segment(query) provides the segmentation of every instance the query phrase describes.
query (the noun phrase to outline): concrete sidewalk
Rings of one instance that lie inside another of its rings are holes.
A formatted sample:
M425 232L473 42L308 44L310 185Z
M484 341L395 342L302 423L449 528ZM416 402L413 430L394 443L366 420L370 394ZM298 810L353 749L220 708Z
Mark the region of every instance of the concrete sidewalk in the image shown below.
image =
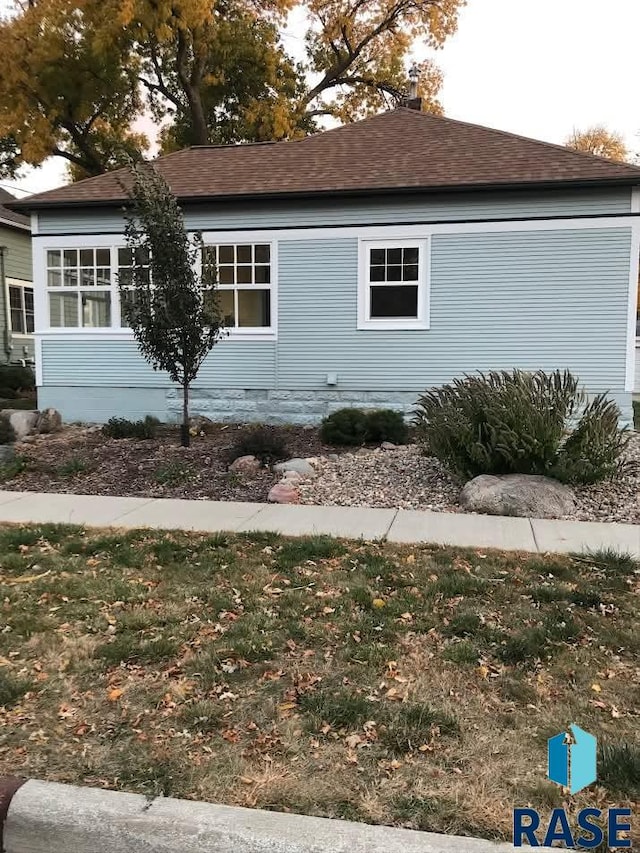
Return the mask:
M315 506L91 496L45 493L0 491L0 522L37 523L68 523L99 527L175 529L211 532L271 531L293 536L323 534L339 537L405 543L424 543L533 552L572 552L607 547L626 552L640 560L640 525L532 519L362 507Z

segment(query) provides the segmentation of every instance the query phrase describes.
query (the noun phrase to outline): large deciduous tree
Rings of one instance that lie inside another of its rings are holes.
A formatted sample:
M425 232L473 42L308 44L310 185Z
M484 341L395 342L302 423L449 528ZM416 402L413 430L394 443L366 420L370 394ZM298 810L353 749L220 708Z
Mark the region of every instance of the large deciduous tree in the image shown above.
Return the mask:
M619 161L629 160L630 154L621 134L609 130L603 125L595 125L583 131L575 129L565 143L571 149Z
M131 203L126 213L125 241L131 253L131 266L125 278L119 277L122 310L125 321L131 328L142 354L155 370L166 371L172 381L181 386L183 399L181 439L184 446L189 446L189 396L191 383L195 380L203 361L223 334L222 321L216 290L217 273L214 263L200 263L203 248L200 236L191 239L186 230L181 210L168 185L151 164L140 163L133 166L133 181L129 194Z
M318 116L331 116L342 122L364 117L398 101L406 89L406 65L415 39L436 49L456 30L458 13L466 0L15 0L14 14L0 24L0 139L6 139L9 153L0 157L0 173L22 163L38 164L51 155L63 156L73 165L73 177L109 170L144 148L144 140L131 129L136 118L150 114L162 126L161 143L165 151L182 145L289 139L314 131ZM418 87L426 109L441 112L438 95L442 79L438 68L429 60L422 64ZM286 52L281 39L282 30L293 8L303 23L304 56L296 60Z
M108 19L106 8L93 0L43 0L29 3L18 14L0 23L0 135L5 141L0 166L7 175L21 163L37 165L52 154L62 157L73 167L74 178L98 174L124 162L144 146L146 140L131 131L131 123L141 109L135 63L128 52L129 36L124 30L108 41L102 37L102 28Z

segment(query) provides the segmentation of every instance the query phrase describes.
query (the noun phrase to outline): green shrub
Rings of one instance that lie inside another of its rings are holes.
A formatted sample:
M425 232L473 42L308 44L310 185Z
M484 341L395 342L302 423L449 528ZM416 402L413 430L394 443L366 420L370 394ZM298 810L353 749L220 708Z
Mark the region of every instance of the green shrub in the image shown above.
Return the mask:
M0 444L10 444L14 442L16 438L14 430L7 415L2 415L0 418Z
M378 443L386 441L398 444L402 444L406 443L408 436L408 427L401 412L389 409L380 409L366 412L367 425L367 442L373 442Z
M0 386L15 391L30 391L35 389L35 375L33 369L30 367L18 365L0 365Z
M0 399L8 400L12 400L17 398L18 396L17 392L13 389L8 387L0 387Z
M263 465L269 465L280 460L288 458L288 452L286 440L277 427L271 427L264 425L256 425L245 432L236 440L229 453L229 462L241 456L252 455L261 461Z
M634 400L632 406L633 404L633 412L634 426L636 430L640 431L640 400Z
M157 418L147 415L143 420L133 421L123 418L111 418L103 427L102 431L108 437L117 440L128 438L147 439L155 438L157 434L157 428L160 422Z
M327 416L321 423L320 436L323 442L330 445L347 445L352 446L365 444L367 434L367 418L365 412L359 409L351 408L343 408Z
M588 402L575 377L568 371L526 373L516 369L469 376L428 392L419 398L415 414L418 438L425 452L435 456L462 478L468 479L481 474L509 474L514 473L547 475L571 483L591 483L619 474L624 466L620 459L630 437L628 430L619 428L620 412L616 404L601 395Z

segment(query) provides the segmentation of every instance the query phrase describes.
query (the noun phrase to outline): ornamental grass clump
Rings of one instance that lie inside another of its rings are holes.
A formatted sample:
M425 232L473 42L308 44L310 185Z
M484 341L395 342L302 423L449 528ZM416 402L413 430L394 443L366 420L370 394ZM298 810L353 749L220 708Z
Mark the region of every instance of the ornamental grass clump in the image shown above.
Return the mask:
M414 418L418 439L425 453L436 457L461 478L469 479L482 474L533 474L550 476L567 483L594 483L620 474L625 466L622 457L630 437L629 430L619 427L620 409L603 394L588 401L576 378L568 371L529 373L515 369L468 376L427 392L419 398Z

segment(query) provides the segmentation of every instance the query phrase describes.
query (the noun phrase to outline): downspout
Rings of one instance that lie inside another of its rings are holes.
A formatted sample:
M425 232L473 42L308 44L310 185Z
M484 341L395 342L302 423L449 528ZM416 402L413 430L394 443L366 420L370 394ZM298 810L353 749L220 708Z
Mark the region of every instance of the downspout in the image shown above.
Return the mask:
M12 351L13 351L12 337L10 329L10 311L8 295L6 283L5 264L5 254L8 247L0 245L0 284L2 296L4 303L4 332L3 336L4 342L5 362L10 363Z

